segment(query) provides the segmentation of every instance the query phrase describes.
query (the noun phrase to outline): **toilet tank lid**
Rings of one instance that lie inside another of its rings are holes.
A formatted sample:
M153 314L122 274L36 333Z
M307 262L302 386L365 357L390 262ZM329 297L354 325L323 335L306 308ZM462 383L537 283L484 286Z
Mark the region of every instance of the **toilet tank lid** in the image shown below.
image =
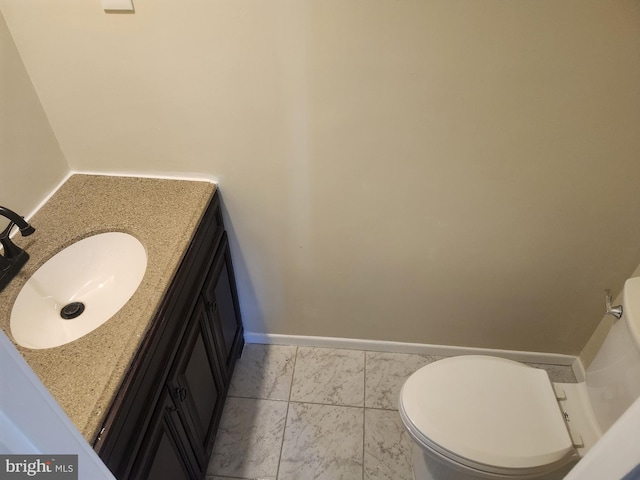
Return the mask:
M414 373L403 385L400 401L404 415L415 429L430 441L456 456L474 463L508 469L528 469L560 462L573 452L573 447L546 371L530 367L520 363L495 357L471 355L449 358L432 363Z

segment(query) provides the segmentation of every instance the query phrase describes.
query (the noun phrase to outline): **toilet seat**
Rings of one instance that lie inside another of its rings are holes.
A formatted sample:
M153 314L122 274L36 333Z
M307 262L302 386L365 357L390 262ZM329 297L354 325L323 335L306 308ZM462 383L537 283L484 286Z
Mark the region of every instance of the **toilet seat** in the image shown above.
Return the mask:
M524 475L547 471L569 461L575 452L546 372L520 363L495 357L471 355L444 359L425 366L416 372L405 382L400 395L399 410L407 429L417 442L466 467L485 472Z

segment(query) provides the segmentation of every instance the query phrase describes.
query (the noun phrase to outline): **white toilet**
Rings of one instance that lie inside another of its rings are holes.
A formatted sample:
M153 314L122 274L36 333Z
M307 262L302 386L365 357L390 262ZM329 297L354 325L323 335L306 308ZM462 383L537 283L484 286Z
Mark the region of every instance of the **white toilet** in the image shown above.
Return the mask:
M562 478L640 394L640 277L627 280L623 292L623 316L614 325L586 373L586 381L578 384L551 383L546 372L518 362L490 356L472 355L447 358L423 367L408 378L400 393L399 410L403 423L414 441L413 467L415 480L536 479L554 480Z

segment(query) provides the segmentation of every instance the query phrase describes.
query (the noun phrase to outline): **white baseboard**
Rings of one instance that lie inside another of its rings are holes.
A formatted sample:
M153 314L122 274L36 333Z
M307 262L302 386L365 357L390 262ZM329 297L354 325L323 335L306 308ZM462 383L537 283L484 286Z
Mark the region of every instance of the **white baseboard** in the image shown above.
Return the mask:
M383 352L406 353L440 356L450 356L475 354L480 355L490 355L528 363L548 364L570 366L576 371L575 363L580 361L575 356L560 354L466 347L398 342L373 340L310 336L271 334L244 332L245 342L251 344L265 344L288 345L335 348Z

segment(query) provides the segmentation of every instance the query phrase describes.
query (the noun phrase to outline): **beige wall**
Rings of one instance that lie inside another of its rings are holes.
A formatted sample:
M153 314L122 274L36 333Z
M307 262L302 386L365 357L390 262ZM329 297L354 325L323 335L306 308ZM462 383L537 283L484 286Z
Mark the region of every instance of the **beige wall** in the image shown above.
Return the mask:
M68 171L68 167L14 43L0 11L0 180L0 204L15 211L24 216L28 216L62 179ZM0 217L0 226L4 227L8 223Z
M70 166L82 170L203 173L219 178L234 240L234 254L246 327L253 332L333 336L570 353L579 353L602 316L602 289L617 290L640 262L640 5L638 1L500 0L237 0L135 0L135 15L105 15L97 0L0 0L0 6Z

